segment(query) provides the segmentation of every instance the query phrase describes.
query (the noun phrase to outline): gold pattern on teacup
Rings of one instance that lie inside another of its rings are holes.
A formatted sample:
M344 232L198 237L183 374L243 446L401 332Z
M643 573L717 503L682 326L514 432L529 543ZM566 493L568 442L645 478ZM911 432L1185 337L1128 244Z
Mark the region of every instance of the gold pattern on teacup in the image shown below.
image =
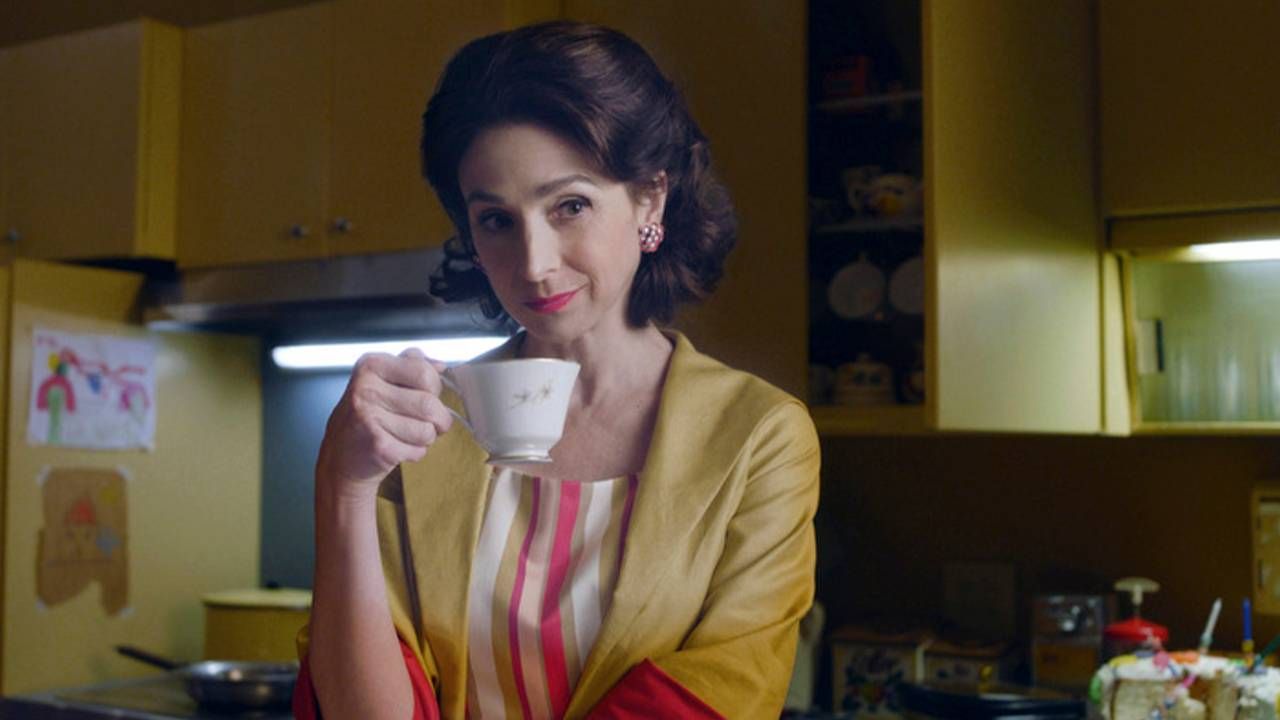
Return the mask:
M548 381L545 385L540 388L534 389L525 389L513 394L512 398L513 402L509 409L513 409L522 405L527 404L539 403L550 399L553 392L553 381Z

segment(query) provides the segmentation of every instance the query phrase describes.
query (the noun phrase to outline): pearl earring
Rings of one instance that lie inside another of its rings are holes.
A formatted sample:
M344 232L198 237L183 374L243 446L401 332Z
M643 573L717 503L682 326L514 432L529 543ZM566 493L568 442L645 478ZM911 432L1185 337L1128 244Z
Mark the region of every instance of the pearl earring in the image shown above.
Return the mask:
M652 253L657 251L664 238L664 229L661 223L648 223L643 225L639 228L640 242L640 248L643 253Z

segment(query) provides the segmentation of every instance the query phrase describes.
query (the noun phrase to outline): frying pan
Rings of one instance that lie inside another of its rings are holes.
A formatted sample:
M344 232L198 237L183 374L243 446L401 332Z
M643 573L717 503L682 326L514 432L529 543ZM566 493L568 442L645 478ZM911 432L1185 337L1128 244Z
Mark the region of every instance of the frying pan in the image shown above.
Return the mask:
M167 670L176 671L184 681L188 695L199 704L226 708L246 709L287 708L290 703L299 668L297 663L248 662L211 660L188 664L184 664L129 646L122 645L115 648L122 655Z

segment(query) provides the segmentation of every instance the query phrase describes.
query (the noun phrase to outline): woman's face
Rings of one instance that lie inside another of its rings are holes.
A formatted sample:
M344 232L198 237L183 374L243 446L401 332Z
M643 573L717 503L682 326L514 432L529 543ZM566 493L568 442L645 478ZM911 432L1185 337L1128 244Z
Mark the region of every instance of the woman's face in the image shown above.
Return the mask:
M551 342L570 342L592 331L625 328L627 301L640 257L638 228L644 223L661 221L663 197L660 193L635 199L625 184L610 180L573 144L537 126L518 124L493 127L478 135L460 161L459 177L475 251L493 289L507 312L533 335Z

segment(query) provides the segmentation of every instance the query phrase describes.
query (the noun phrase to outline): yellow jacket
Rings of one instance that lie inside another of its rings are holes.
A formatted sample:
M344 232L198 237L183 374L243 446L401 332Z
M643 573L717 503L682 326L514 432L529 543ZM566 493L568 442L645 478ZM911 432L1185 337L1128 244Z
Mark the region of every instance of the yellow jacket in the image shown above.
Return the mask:
M570 701L566 718L582 718L633 666L647 658L727 718L778 718L789 683L799 623L812 602L815 556L812 520L818 501L819 446L804 404L756 377L729 368L696 351L683 335L671 333L675 343L651 445L640 479L615 593ZM439 437L423 461L405 465L382 486L378 511L382 556L394 623L403 640L415 651L436 691L443 718L464 718L467 669L467 591L475 546L478 541L490 473L484 450L462 429Z

